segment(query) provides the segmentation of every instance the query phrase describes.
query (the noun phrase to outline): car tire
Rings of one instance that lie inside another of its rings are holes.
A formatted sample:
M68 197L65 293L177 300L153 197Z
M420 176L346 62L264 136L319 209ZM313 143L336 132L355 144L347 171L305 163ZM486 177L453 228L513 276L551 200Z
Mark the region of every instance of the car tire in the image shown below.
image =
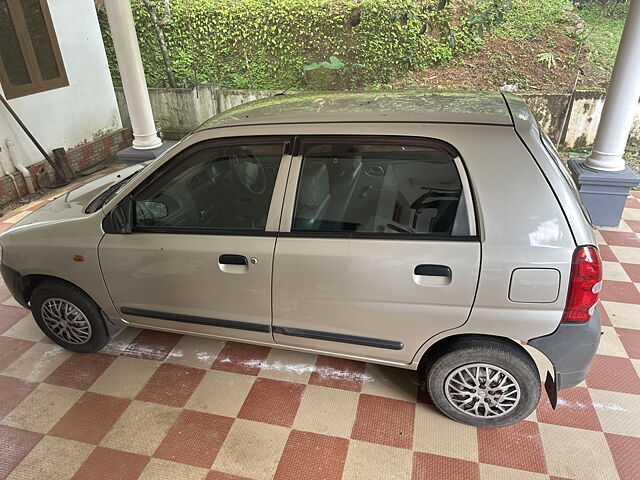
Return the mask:
M512 425L526 418L536 407L540 398L541 386L539 373L534 361L524 349L510 340L477 336L465 338L447 346L431 364L426 374L427 389L435 406L446 415L459 422L479 427L494 428ZM488 384L486 378L491 380Z
M95 353L102 349L110 340L110 335L99 307L91 298L78 288L68 283L60 281L47 281L37 286L31 296L30 303L32 313L37 324L46 335L57 344L71 351L82 353Z

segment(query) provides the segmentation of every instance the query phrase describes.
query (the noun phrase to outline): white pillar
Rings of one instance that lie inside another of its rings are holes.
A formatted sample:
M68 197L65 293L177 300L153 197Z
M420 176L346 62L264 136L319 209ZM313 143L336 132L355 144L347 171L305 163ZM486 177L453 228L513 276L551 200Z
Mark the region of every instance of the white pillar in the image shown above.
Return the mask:
M623 156L640 96L640 0L630 0L628 13L599 125L592 152L585 162L586 167L597 170L612 171L620 171L625 169L625 162Z
M152 149L158 147L162 144L161 140L157 135L146 82L130 4L130 0L105 0L105 6L121 77L124 92L131 121L134 139L132 146L137 149Z

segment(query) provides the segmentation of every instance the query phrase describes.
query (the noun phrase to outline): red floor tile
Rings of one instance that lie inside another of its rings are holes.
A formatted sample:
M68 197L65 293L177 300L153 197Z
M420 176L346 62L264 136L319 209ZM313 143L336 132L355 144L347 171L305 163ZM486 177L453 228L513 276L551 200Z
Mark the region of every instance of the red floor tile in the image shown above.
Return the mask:
M279 462L275 476L275 480L289 480L306 479L341 480L350 442L346 439L293 430L290 434Z
M619 475L621 480L637 480L640 476L640 438L631 437L606 433L605 435Z
M640 359L640 330L635 329L621 328L616 328L615 330L625 349L629 358L636 359Z
M0 478L5 479L13 470L36 445L40 441L44 435L37 433L0 425Z
M609 246L640 247L640 237L637 233L631 232L624 232L614 231L600 230L601 235Z
M26 316L29 312L25 309L21 307L15 307L3 305L0 305L0 334L4 333L7 330L20 320Z
M383 397L365 394L360 394L356 418L351 435L353 439L400 448L412 448L415 411L415 403Z
M429 480L433 479L442 480L479 480L479 463L443 456L426 453L414 452L413 457L412 480Z
M18 339L8 337L0 336L0 371L3 370L17 359L30 348L34 345L34 342Z
M224 442L233 423L234 419L232 418L188 410L184 410L180 415L155 452L154 457L209 469L213 464L221 447Z
M625 221L633 231L633 232L640 233L640 221L636 220L626 220L625 218Z
M596 355L591 363L589 373L586 379L586 383L588 387L598 389L640 395L640 380L630 359L625 358L601 355Z
M269 347L231 342L227 342L218 355L211 368L212 369L257 376L261 369L270 351Z
M622 263L621 265L629 277L633 282L640 283L640 265L636 264Z
M217 471L210 471L205 480L252 480L247 477L243 477Z
M140 455L101 447L97 447L78 470L72 478L74 480L133 480L138 478L151 458Z
M546 461L544 455L542 443L537 422L523 421L511 426L495 429L477 428L479 456L480 462L510 468L540 473L547 473Z
M289 427L292 425L297 413L305 387L305 385L291 382L275 380L264 378L257 378L245 400L243 405L237 417L256 421Z
M173 349L180 339L181 335L165 332L148 330L144 330L123 350L122 355L132 357L151 360L163 361Z
M189 367L165 363L159 366L153 375L136 397L136 399L176 407L183 407L193 392L200 383L205 373L205 370Z
M603 280L602 290L600 294L600 300L618 302L623 303L640 304L640 293L632 282L628 282L607 280Z
M554 411L546 395L541 399L536 411L538 422L590 430L601 431L601 425L591 399L587 388L583 387L575 387L564 390L561 390L558 394L558 404Z
M600 255L602 260L605 261L617 262L617 258L609 246L605 245L600 245L598 246Z
M625 204L625 208L640 208L640 201L639 201L635 198L633 196L629 196L631 197L628 197L626 202Z
M309 380L309 384L358 392L362 390L363 376L366 364L362 362L338 358L319 355Z
M604 326L612 326L609 316L601 302L598 302L597 307L598 312L599 311L600 315L601 325Z
M43 382L83 390L87 390L110 365L117 357L112 355L102 354L81 354L70 357L48 376Z
M92 444L98 444L119 418L130 402L129 400L90 392L86 393L75 403L50 431L50 435Z
M0 375L0 421L13 410L37 385L38 383L30 382L12 377Z

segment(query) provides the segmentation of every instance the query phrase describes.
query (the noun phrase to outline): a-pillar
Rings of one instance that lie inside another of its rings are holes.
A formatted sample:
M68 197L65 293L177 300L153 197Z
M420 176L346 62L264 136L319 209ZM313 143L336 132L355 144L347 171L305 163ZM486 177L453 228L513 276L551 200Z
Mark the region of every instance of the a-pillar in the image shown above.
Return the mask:
M163 143L157 133L150 101L131 8L130 0L105 0L105 6L127 106L130 116L134 139L131 147L117 153L118 158L129 163L135 163L155 158L167 149L170 145Z
M623 157L640 96L640 0L630 0L627 17L594 144L591 155L584 161L570 160L569 166L575 179L579 185L580 195L592 218L594 224L602 226L617 226L621 218L628 193L630 188L640 183L640 178L626 165Z

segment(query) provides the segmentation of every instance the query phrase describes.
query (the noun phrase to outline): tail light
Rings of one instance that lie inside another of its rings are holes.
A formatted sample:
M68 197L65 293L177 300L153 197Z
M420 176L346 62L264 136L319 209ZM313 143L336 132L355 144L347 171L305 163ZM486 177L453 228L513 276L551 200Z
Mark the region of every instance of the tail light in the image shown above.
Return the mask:
M574 251L566 305L562 319L563 322L573 322L580 323L588 321L592 314L597 303L602 284L602 265L598 250L593 246L580 246Z

